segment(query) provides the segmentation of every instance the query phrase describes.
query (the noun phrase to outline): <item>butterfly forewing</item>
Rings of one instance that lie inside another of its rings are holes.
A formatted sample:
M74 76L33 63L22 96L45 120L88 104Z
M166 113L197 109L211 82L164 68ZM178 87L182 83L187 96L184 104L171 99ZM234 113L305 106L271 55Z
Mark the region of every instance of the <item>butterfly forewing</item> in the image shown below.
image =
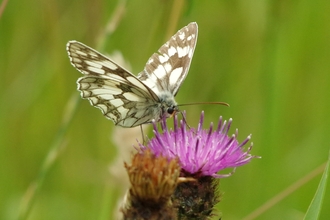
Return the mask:
M67 47L68 54L72 65L85 75L77 80L77 84L82 97L88 99L92 105L100 109L106 118L113 120L115 124L124 127L132 127L151 122L153 119L157 121L164 117L168 108L177 106L174 97L187 74L196 43L197 35L197 23L191 23L180 30L166 43L159 49L158 53L153 54L148 61L144 70L137 77L105 56L91 48L77 41L72 41L68 42Z
M144 69L138 76L139 79L151 88L153 89L156 94L162 91L167 91L171 92L175 97L182 83L187 76L190 65L196 44L197 41L198 29L197 23L193 22L188 25L180 30L174 35L171 38L171 39L159 48L158 53L154 53L149 59Z

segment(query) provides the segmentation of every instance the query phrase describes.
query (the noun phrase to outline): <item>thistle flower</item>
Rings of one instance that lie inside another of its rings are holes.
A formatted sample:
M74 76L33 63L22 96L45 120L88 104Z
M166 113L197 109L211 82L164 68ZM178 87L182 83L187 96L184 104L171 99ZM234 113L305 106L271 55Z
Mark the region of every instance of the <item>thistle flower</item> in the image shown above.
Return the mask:
M133 156L131 165L124 163L130 180L131 186L128 192L124 206L122 209L124 219L155 219L159 220L172 219L176 219L177 213L171 202L171 197L173 194L179 181L180 167L177 159L170 159L160 156L155 156L149 149L143 152L139 152Z
M179 182L171 198L173 206L177 209L177 218L181 220L196 219L209 219L212 215L215 204L219 202L220 198L218 190L219 178L227 177L231 175L234 171L228 174L218 174L219 171L228 168L235 168L250 162L251 159L257 157L249 154L252 148L252 144L245 151L243 147L251 138L250 134L240 145L236 138L238 134L237 129L234 135L230 136L228 134L232 121L231 119L227 122L220 117L217 129L213 131L213 124L211 123L210 127L207 131L202 129L204 118L203 111L197 129L190 128L184 120L178 121L177 115L174 118L174 130L169 130L165 120L161 121L162 134L159 132L155 123L153 123L155 137L149 141L147 146L140 144L141 151L150 150L156 155L160 155L169 159L178 158L181 168L181 177L194 177L196 181Z
M216 178L221 178L230 176L233 172L226 174L216 174L220 171L227 168L235 168L250 162L251 159L257 157L250 154L253 144L251 144L245 152L243 147L251 138L250 134L240 145L237 140L238 130L230 137L228 133L233 119L229 119L229 122L225 121L220 117L217 128L214 132L212 122L208 130L202 130L204 118L204 112L202 112L197 130L192 128L188 129L185 121L181 119L179 127L179 122L177 116L174 117L174 130L170 130L167 128L166 121L161 121L161 127L164 133L160 133L157 128L156 123L153 122L155 137L149 141L148 146L139 145L142 150L149 149L157 155L162 155L169 158L179 158L180 163L183 173L185 173L189 176L210 176Z

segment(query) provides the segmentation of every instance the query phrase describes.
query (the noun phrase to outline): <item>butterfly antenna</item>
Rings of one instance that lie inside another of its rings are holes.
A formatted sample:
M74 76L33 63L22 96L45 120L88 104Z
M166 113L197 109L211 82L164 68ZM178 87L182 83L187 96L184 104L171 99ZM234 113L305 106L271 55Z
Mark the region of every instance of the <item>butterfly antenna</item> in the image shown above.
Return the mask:
M231 106L227 103L225 102L196 102L192 103L189 103L176 105L178 106L182 106L195 105L202 105L206 104L219 105L223 105L229 107Z

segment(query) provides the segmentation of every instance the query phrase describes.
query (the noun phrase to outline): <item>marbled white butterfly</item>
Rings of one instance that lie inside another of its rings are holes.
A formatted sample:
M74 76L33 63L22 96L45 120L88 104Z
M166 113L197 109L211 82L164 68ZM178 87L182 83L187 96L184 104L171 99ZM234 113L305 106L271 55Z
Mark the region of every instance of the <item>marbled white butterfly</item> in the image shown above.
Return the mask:
M72 65L85 76L77 80L78 89L81 93L82 98L88 99L92 105L100 109L105 117L113 121L117 125L124 127L134 127L146 123L150 123L153 119L157 121L169 117L179 111L177 104L174 98L187 75L190 65L196 44L198 31L197 23L192 22L180 30L154 54L150 57L143 71L136 76L131 73L108 58L91 48L77 41L69 41L67 45L67 51Z

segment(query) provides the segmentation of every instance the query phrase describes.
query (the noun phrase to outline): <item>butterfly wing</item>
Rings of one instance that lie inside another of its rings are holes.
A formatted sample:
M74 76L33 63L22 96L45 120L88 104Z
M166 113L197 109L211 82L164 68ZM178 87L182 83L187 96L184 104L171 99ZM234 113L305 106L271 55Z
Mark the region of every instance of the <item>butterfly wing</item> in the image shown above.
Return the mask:
M77 41L70 41L67 45L68 54L72 65L78 70L85 75L77 80L78 89L81 93L82 98L88 99L93 106L99 108L107 119L111 119L117 125L124 127L131 127L150 122L159 114L157 104L159 103L158 96L140 80L135 76L108 58L91 48Z
M170 92L174 96L176 95L182 83L186 77L188 72L194 51L196 45L198 32L198 28L197 23L193 22L178 31L171 39L159 48L158 53L155 53L151 56L146 64L145 68L138 76L139 79L150 88L157 94L164 92Z

